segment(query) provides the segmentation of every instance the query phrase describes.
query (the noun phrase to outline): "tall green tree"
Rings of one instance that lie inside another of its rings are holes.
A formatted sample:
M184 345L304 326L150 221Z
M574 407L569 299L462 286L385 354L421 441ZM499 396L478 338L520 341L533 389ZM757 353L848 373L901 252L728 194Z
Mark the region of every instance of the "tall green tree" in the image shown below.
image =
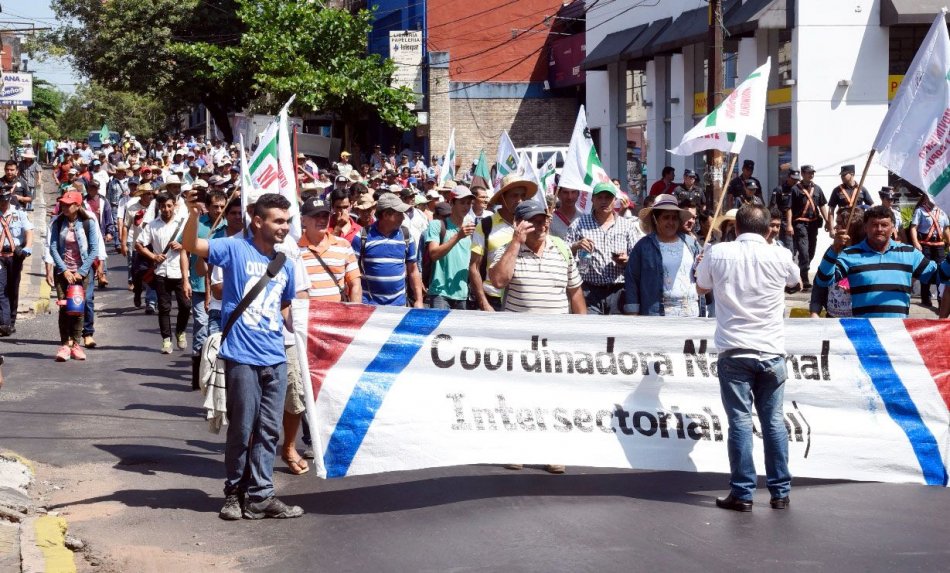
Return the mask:
M160 101L167 111L177 111L195 104L204 104L220 128L230 137L227 112L244 108L252 94L246 87L250 82L249 72L237 66L230 76L207 80L208 74L198 73L208 64L172 49L180 43L207 42L225 46L238 43L243 27L237 17L235 0L71 0L51 0L59 24L36 48L53 55L65 54L79 72L107 90L144 94Z
M76 138L85 138L89 131L98 131L104 123L112 130L120 132L125 131L140 135L157 133L165 127L166 115L163 105L150 95L109 89L96 82L80 85L73 96L68 98L58 123L63 135Z
M29 118L31 123L35 126L39 126L41 121L45 119L56 120L62 111L64 100L64 94L47 81L40 79L35 79L33 83L33 105L29 110Z

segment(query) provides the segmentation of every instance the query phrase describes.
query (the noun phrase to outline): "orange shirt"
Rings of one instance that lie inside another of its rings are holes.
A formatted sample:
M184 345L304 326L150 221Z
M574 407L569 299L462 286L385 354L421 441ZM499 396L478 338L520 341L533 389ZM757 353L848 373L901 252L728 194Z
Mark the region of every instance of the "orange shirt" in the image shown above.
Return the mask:
M318 254L327 265L341 287L346 288L347 281L359 279L360 273L355 253L349 243L342 238L333 236L328 233L317 247L312 245L303 236L299 243L301 250L296 276L298 287L302 284L308 285L307 291L310 299L331 302L338 302L342 300L340 292L331 276L317 258Z

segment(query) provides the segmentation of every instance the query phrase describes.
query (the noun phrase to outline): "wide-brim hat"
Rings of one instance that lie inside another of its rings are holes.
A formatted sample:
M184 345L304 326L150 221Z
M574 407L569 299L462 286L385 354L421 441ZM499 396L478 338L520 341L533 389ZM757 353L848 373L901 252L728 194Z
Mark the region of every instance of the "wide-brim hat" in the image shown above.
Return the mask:
M537 191L537 183L524 178L520 174L512 173L504 177L502 181L502 185L498 191L490 198L488 205L491 206L498 204L505 193L513 189L522 188L526 189L525 198L532 198Z
M22 153L21 157L24 159L35 159L36 157L35 152L34 154L33 150L28 148L27 150Z
M687 210L679 207L677 199L672 194L661 194L656 196L655 202L652 206L641 209L638 215L640 225L643 232L648 234L655 231L652 215L654 210L671 211L679 212L681 223L687 220L693 215Z
M182 182L180 178L176 175L172 174L165 179L161 185L161 189L165 189L171 185L176 185L181 186Z
M736 219L738 209L734 208L721 214L713 220L712 227L714 229L720 229L723 223L730 221L735 221Z

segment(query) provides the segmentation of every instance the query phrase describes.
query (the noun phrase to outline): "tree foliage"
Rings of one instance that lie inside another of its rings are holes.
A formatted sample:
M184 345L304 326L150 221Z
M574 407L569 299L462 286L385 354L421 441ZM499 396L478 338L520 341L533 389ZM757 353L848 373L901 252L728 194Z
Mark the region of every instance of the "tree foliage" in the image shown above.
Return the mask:
M226 112L242 110L250 101L265 102L272 113L292 94L297 94L295 110L334 112L345 119L353 119L365 113L377 113L385 123L404 130L416 123L407 106L413 97L409 89L391 87L394 63L366 52L373 14L365 10L356 13L326 8L311 0L89 0L51 0L61 26L45 38L47 54L66 53L79 72L108 89L152 94L169 110L181 109L191 104L204 103L226 136L231 137Z
M94 82L79 86L74 94L67 101L58 123L63 135L75 138L85 138L89 131L98 131L103 124L109 125L110 130L143 135L160 132L165 125L166 115L162 105L152 97L146 94L112 90Z
M18 111L11 111L7 119L9 143L13 146L17 146L21 140L27 138L30 134L30 130L31 126L26 114Z

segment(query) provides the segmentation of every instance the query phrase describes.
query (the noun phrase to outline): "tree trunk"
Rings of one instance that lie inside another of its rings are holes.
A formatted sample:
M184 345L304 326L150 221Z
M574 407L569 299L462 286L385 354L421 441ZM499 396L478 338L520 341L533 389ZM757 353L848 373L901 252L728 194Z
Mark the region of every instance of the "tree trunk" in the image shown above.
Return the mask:
M202 102L205 106L218 127L221 131L226 142L230 143L234 143L234 136L231 125L229 120L227 111L215 102L206 100Z

